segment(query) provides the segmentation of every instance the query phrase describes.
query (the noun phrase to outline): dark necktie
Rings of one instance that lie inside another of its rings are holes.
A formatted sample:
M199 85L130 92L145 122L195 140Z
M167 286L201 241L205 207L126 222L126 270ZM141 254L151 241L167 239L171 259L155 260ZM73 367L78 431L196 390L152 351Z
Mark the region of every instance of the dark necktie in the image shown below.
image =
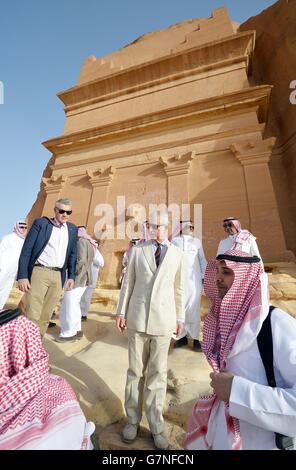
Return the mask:
M160 262L161 248L161 244L157 243L157 245L155 253L155 258L156 266L158 267Z

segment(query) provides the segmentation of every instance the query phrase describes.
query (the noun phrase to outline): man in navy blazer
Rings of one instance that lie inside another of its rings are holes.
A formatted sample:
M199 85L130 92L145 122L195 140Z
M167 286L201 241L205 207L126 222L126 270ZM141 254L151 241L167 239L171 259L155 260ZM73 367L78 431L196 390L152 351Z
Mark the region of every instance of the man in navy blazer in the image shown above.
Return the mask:
M60 199L55 203L54 212L54 218L41 217L35 220L27 236L20 255L17 279L19 288L23 292L27 293L26 300L26 313L29 319L38 324L42 336L44 335L48 326L52 312L60 299L62 288L65 283L65 289L70 290L73 288L75 277L77 254L77 227L68 221L72 211L72 202L68 199Z

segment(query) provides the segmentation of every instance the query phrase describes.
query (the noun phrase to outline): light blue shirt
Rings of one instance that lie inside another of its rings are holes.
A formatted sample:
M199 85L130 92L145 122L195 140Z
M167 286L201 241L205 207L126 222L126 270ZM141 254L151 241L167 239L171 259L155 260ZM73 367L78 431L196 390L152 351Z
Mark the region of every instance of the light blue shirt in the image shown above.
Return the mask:
M161 242L157 242L156 240L152 240L153 244L154 255L156 251L158 244L160 247L161 252L160 255L159 263L160 265L166 253L167 249L170 244L169 240L167 239L166 239Z

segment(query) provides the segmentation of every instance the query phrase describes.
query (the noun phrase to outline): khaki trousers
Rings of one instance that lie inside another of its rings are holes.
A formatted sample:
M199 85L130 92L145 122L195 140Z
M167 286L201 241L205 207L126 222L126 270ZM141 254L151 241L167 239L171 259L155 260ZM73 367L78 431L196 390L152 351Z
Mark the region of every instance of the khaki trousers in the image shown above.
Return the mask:
M128 330L128 338L129 368L127 372L127 379L125 393L125 408L129 423L136 424L141 422L143 402L145 403L146 414L151 432L155 434L164 432L164 421L162 413L165 401L167 384L167 360L171 336L153 336L131 330Z
M38 325L40 329L41 337L45 335L52 313L60 298L62 289L61 278L61 272L35 266L33 270L30 283L31 284L31 288L26 297L26 314L28 318Z

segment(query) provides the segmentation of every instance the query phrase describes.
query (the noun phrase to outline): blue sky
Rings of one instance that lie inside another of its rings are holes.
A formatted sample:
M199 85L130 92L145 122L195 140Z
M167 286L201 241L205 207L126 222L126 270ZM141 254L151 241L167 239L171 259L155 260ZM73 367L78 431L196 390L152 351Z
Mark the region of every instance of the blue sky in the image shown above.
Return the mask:
M269 0L250 0L246 3L239 0L210 0L206 2L201 0L82 0L0 0L0 81L4 89L4 103L0 105L0 149L1 167L0 205L1 211L0 237L11 231L15 221L25 217L35 200L39 189L41 175L51 154L41 145L42 141L62 134L65 121L62 102L56 97L56 93L75 85L83 62L90 55L103 56L114 51L131 42L144 33L164 28L187 19L210 16L213 9L223 6L227 6L231 18L236 21L243 22L274 3Z

